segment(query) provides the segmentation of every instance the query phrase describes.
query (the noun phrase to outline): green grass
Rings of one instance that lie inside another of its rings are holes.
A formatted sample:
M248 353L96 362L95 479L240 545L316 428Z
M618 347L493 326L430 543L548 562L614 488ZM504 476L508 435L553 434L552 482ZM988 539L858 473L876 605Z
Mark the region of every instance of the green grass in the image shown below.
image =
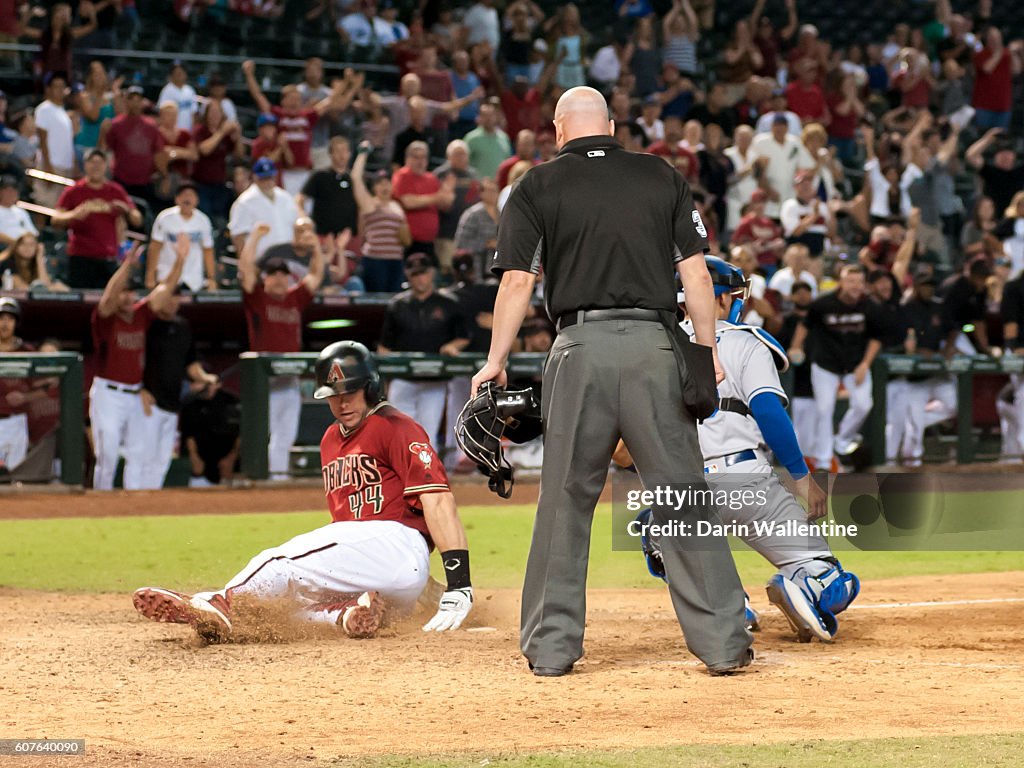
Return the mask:
M357 761L337 761L331 765L368 768L553 768L586 766L590 768L633 768L637 766L669 765L678 768L873 768L974 768L1020 766L1020 753L1024 746L1024 734L1012 734L959 737L940 737L843 741L812 741L772 744L738 745L707 745L657 748L623 751L574 751L502 757L481 755L468 756L389 758L361 758Z
M67 518L47 520L0 521L0 585L18 588L88 592L126 592L150 583L189 590L221 586L260 551L326 523L326 512L309 513L101 518ZM532 530L533 506L465 507L461 512L471 544L474 583L483 588L519 588ZM875 552L848 551L839 553L845 566L866 580L918 575L1016 570L1024 568L1024 555L1020 552ZM662 587L648 575L639 552L611 551L612 517L604 506L596 515L591 549L590 586L597 588ZM765 561L751 551L737 551L735 556L745 584L763 582L773 571Z

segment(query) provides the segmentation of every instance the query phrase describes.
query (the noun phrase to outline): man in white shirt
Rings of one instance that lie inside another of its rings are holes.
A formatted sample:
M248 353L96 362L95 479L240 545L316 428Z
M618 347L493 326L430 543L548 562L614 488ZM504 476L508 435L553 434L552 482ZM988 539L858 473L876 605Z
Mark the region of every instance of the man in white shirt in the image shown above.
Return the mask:
M147 288L154 287L170 273L174 266L176 258L176 243L179 237L185 236L190 241L190 249L183 266L181 280L193 293L202 290L216 290L217 286L214 260L212 227L209 218L197 208L199 200L197 189L193 183L187 181L179 185L175 198L176 205L161 212L154 221L147 255L145 284Z
M251 169L255 182L237 198L231 208L228 226L236 251L240 253L248 237L259 222L270 226L270 232L258 239L255 255L257 259L271 246L292 241L294 225L299 213L292 196L286 191L276 185L277 168L272 161L265 157L257 160Z
M650 94L644 99L641 114L635 121L643 130L646 138L646 144L650 145L665 138L664 122L660 119L662 108L661 100L657 94Z
M187 73L183 65L176 60L172 65L168 81L160 92L157 102L159 104L165 101L172 101L178 105L177 128L191 132L199 106L196 92L192 86L187 83Z
M499 16L493 5L493 0L479 0L467 10L462 22L467 29L467 48L481 42L486 42L490 44L492 52L496 52L499 48L501 27Z
M797 282L805 283L810 287L812 299L817 298L818 294L817 280L811 272L807 270L810 257L808 247L800 242L789 245L783 255L784 267L776 271L768 282L768 288L779 293L784 303L784 309L788 309L791 303L791 298L793 287Z
M727 214L723 229L731 232L736 228L743 216L743 208L750 200L758 185L754 163L756 156L752 150L754 132L748 125L741 125L735 131L734 144L724 150L725 155L733 163L734 172L730 179L726 194Z
M38 232L29 215L24 209L18 206L19 192L19 185L16 177L9 175L0 176L0 250L14 242L16 239L27 232L37 236Z
M827 204L815 195L814 171L804 170L797 173L795 179L794 197L785 200L780 211L780 219L784 235L789 242L798 242L806 245L812 258L820 257L828 245L830 239L835 239L835 218L831 213Z
M63 74L50 72L45 79L45 101L36 108L34 114L42 159L42 171L71 178L75 177L74 131L71 118L64 107L67 84ZM64 186L36 179L34 183L33 198L41 205L53 208Z
M771 218L779 219L781 202L795 196L794 179L797 172L804 169L811 170L815 169L816 163L800 140L788 133L788 123L784 116L776 116L772 124L770 133L757 135L752 142L752 148L756 158L767 158L767 164L760 180L760 186L769 194L764 213Z

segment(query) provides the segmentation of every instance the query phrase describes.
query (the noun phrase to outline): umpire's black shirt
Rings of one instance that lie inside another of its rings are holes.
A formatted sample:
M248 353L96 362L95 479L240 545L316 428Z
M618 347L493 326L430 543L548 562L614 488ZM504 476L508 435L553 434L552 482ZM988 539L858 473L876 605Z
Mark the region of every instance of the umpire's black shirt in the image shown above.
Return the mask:
M694 206L691 192L683 176L657 156L627 152L613 136L586 136L566 143L554 159L530 170L513 190L504 206L498 228L498 246L492 262L492 271L499 276L507 270L543 272L548 313L554 319L580 309L615 308L639 308L676 311L675 263L695 254L703 254L707 246L707 232Z

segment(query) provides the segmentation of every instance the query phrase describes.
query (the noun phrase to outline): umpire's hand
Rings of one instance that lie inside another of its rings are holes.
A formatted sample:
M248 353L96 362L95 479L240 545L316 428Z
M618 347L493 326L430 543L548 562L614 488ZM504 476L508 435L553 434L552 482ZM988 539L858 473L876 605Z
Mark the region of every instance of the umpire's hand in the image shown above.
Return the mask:
M507 383L507 375L504 364L495 363L489 360L472 378L471 392L470 396L474 397L482 384L489 381L493 381L499 386L504 387Z

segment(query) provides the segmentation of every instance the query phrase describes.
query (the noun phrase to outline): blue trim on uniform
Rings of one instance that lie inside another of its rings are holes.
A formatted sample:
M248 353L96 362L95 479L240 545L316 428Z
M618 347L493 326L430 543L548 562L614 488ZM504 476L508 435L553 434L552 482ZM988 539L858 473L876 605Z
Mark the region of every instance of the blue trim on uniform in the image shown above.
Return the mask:
M774 392L764 392L751 399L749 405L753 416L767 444L772 450L780 462L794 478L802 477L809 472L798 442L792 422L777 396Z
M771 385L759 387L751 392L747 400L748 406L752 400L760 394L767 392L773 393L783 400L783 404L788 404L789 399L785 392L780 388Z

